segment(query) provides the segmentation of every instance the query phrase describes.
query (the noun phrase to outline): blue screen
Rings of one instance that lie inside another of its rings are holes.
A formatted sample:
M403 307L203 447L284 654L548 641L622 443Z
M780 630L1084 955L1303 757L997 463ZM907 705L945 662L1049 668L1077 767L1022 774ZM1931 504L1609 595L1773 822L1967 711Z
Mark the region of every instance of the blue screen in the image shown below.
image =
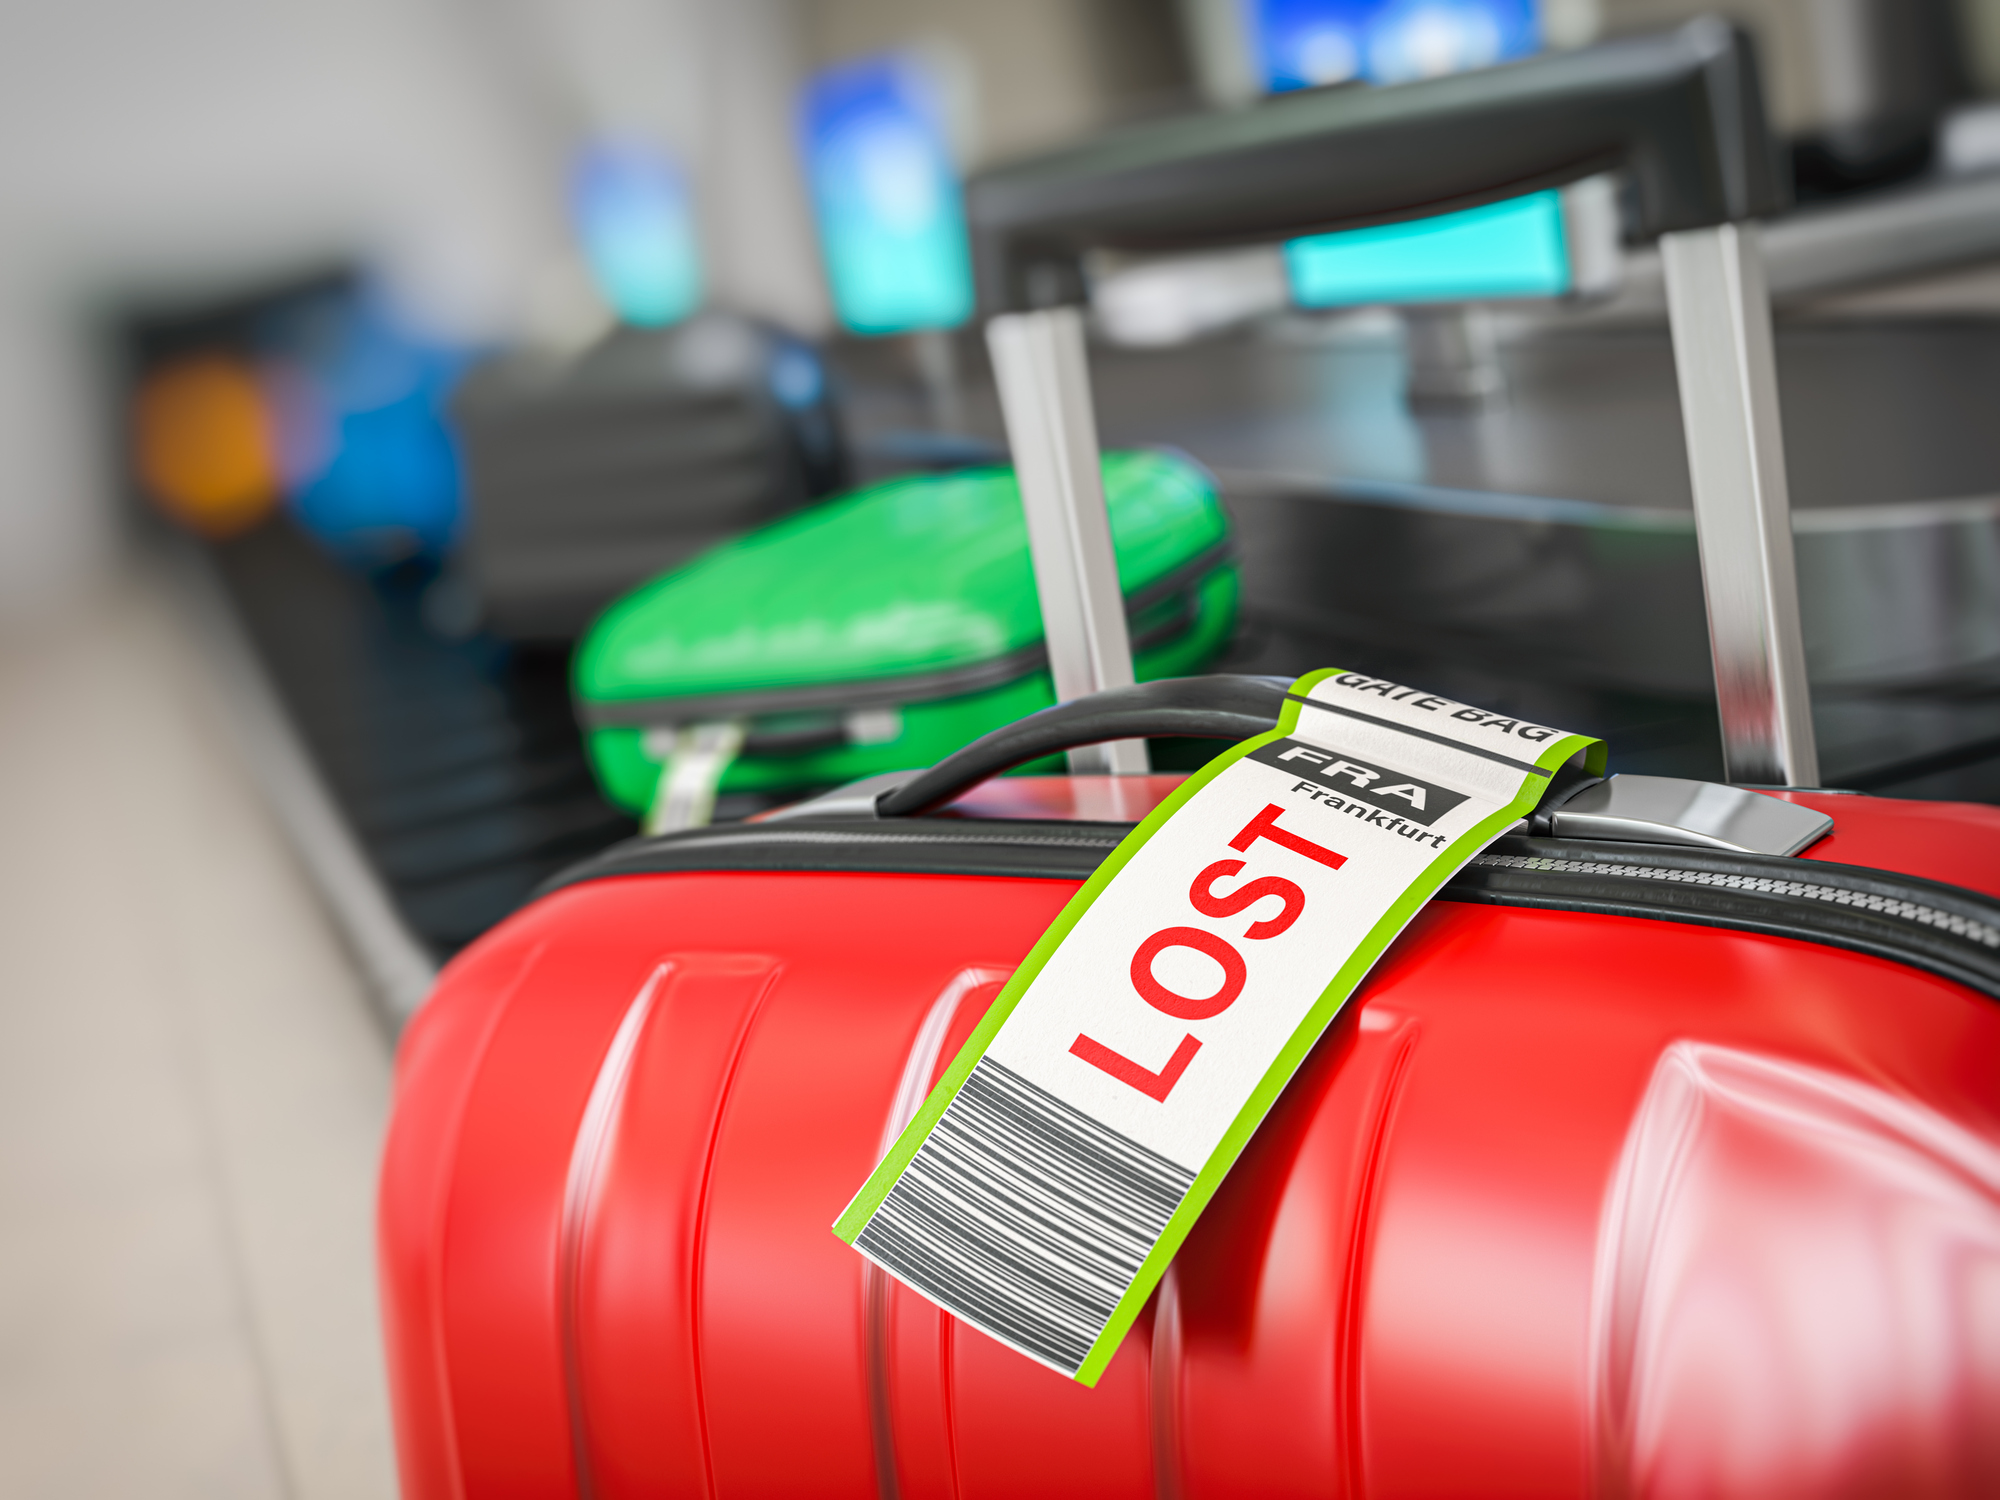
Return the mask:
M967 320L974 308L974 282L959 187L951 162L936 92L919 66L911 58L890 54L821 71L808 85L802 110L803 147L828 278L837 314L845 326L859 333L880 334L953 326Z
M1538 50L1541 38L1534 0L1256 0L1254 11L1255 49L1266 87L1275 92L1359 79L1377 83L1395 83L1485 66Z
M572 175L572 210L575 226L598 292L622 321L639 326L666 326L694 312L702 297L702 273L691 204L684 180L672 160L643 143L607 141L593 144L579 154Z
M1546 191L1473 209L1390 225L1338 232L1291 241L1285 249L1294 300L1304 307L1560 296L1572 288L1560 192Z
M1560 295L1571 288L1559 195L1545 192L1503 204L1397 225L1336 233L1292 242L1285 249L1294 300L1305 307ZM1541 46L1535 0L1254 0L1254 40L1266 87L1275 92L1352 81L1393 84L1485 66L1534 52Z

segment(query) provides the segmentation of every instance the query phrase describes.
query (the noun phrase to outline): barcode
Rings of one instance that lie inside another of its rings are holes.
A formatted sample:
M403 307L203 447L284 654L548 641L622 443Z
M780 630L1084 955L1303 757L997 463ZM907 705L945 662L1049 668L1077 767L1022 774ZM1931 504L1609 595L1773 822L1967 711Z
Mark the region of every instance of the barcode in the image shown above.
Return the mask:
M854 1243L896 1276L961 1317L1071 1374L1076 1373L1193 1181L1194 1173L1106 1127L989 1058L979 1062Z

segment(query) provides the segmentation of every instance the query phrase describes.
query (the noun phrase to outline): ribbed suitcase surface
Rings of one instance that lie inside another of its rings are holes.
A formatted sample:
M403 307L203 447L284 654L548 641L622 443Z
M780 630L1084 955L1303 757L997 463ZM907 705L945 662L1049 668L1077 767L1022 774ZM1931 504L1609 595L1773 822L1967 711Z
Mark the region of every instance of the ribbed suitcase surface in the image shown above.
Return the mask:
M1190 1495L1978 1493L1999 1482L2000 1324L2000 1012L1991 996L1897 959L1708 923L1699 908L1606 916L1587 883L1524 910L1518 853L1467 873L1401 938L1261 1128L1098 1388L1080 1388L948 1318L835 1242L827 1227L1031 943L1122 830L1098 823L928 821L871 850L815 829L722 830L631 847L518 916L455 963L405 1041L383 1188L383 1255L405 1491L410 1495ZM1994 809L1796 795L1837 815L1838 832L1788 869L1795 884L1863 865L2000 893ZM1966 953L2000 944L2000 929L1971 922ZM1062 811L1071 784L1052 782L1044 810ZM1631 903L1670 882L1633 876Z
M824 376L811 349L774 331L711 313L673 329L619 331L569 365L552 369L519 361L474 372L453 403L471 488L468 568L489 628L507 637L571 640L618 595L834 488L841 477L840 437Z

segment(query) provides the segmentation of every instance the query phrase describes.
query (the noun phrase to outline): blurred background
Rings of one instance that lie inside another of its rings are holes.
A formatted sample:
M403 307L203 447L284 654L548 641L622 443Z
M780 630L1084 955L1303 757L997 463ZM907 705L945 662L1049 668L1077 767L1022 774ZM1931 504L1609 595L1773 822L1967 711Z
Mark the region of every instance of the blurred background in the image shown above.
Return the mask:
M1288 89L1383 86L1722 13L1754 33L1797 202L1766 228L1809 654L1826 781L1890 795L2000 800L2000 99L2000 0L275 0L12 0L0 16L0 908L0 1495L388 1495L394 1487L373 1310L369 1199L395 1035L437 968L566 864L642 829L747 815L873 769L921 763L988 726L860 700L798 711L780 660L690 687L709 640L673 614L683 568L741 536L777 537L869 485L956 506L948 477L1006 462L959 193L968 174L1139 120L1240 107ZM1220 494L1239 588L1201 663L1287 674L1338 662L1609 737L1615 768L1721 776L1677 401L1657 255L1622 236L1617 182L1599 180L1441 220L1194 257L1102 260L1091 267L1092 370L1106 447L1157 449ZM781 579L722 598L728 630L814 617ZM1181 593L1132 598L1172 635ZM642 665L658 640L684 667Z

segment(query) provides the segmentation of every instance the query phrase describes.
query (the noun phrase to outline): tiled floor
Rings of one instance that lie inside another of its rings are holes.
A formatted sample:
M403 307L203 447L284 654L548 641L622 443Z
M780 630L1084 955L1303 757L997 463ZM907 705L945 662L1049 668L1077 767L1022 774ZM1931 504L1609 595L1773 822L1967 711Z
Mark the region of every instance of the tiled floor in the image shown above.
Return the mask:
M0 639L0 1497L356 1500L395 1493L377 1336L370 1225L374 1169L386 1099L390 1052L338 942L240 767L214 679L169 591L137 573L52 627Z

